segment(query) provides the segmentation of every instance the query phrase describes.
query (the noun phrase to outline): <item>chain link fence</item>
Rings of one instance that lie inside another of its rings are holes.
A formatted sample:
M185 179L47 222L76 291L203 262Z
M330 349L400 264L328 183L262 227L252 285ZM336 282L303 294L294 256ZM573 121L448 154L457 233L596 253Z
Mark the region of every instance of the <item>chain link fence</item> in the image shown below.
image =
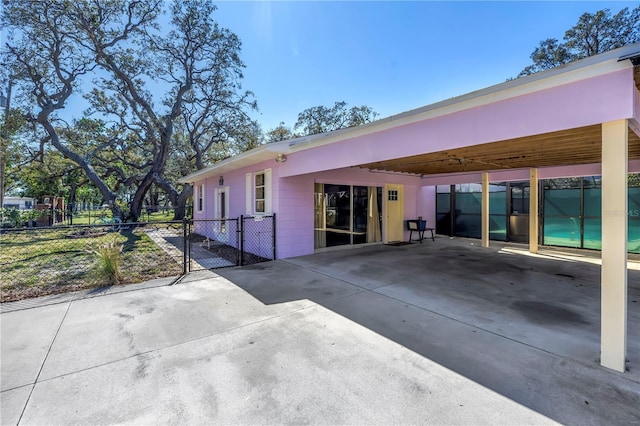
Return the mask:
M136 283L156 278L183 274L183 226L180 221L150 224L129 224L115 223L93 226L66 226L6 229L0 231L0 286L2 302L116 284Z
M0 228L5 229L27 227L67 226L84 225L102 225L112 220L112 213L108 206L96 206L88 205L81 208L69 208L65 209L49 208L28 209L22 210L11 207L0 209ZM192 212L191 206L179 208L164 206L144 206L139 219L140 222L161 222L172 221L176 217L189 217Z
M275 259L275 215L229 219L193 220L137 223L125 223L112 219L96 225L83 225L0 229L0 293L2 302L117 284L137 283L156 278L182 275L192 271L251 264Z
M189 271L235 266L242 266L271 260L276 258L275 247L275 215L273 216L243 216L231 219L196 219L190 222L188 233L189 247Z
M194 220L189 223L188 236L189 234L189 259L188 272L192 271L234 266L240 265L239 226L239 219L205 219L203 220Z
M241 234L241 252L240 265L248 265L262 262L276 258L275 243L275 215L271 216L249 216L240 218L242 223Z

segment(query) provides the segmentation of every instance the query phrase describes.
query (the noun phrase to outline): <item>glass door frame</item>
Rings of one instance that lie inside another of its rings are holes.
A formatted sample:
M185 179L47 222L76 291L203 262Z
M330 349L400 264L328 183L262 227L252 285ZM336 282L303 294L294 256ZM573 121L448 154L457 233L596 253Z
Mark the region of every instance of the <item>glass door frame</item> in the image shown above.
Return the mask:
M348 231L349 237L349 242L344 244L330 245L327 244L327 232L331 232L327 224L326 216L328 209L328 200L325 199L321 204L324 211L322 213L322 222L325 226L321 229L316 229L315 224L316 216L318 212L314 211L314 248L319 249L330 247L337 247L351 245L359 245L368 243L366 242L354 242L354 206L355 202L354 197L354 188L357 187L367 188L367 198L370 198L369 188L376 188L376 192L375 196L378 197L385 192L382 187L375 185L365 185L329 183L314 182L314 198L316 193L316 185L321 185L322 190L321 195L326 198L326 185L349 187L349 227ZM382 222L383 213L383 199L377 201L379 217L376 219ZM317 248L318 242L318 236L317 232L325 232L323 240L324 244ZM314 210L317 208L316 201L314 200ZM382 242L381 240L374 242L376 243ZM382 228L382 223L380 223L380 228Z

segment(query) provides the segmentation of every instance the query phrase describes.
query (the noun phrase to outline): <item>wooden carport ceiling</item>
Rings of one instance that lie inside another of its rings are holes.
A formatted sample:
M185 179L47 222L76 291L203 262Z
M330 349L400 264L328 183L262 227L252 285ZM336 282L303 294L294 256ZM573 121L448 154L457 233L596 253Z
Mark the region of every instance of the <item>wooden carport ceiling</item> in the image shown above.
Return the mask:
M454 149L359 165L363 168L425 175L433 174L515 169L552 166L587 164L601 162L601 124L591 126L483 144L469 147ZM640 159L640 138L629 128L629 159Z

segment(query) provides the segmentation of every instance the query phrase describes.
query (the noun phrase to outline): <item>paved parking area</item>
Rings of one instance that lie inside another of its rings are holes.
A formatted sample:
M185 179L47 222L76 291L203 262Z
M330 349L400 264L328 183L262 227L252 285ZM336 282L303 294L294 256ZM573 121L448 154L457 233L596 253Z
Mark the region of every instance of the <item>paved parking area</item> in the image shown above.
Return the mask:
M331 423L385 424L394 423L449 424L640 424L640 271L629 271L629 372L622 374L599 367L599 266L559 252L542 257L525 256L518 247L482 249L465 240L439 240L399 247L375 246L329 252L246 267L193 274L178 282L170 280L101 294L84 294L3 306L1 318L1 424L78 424Z

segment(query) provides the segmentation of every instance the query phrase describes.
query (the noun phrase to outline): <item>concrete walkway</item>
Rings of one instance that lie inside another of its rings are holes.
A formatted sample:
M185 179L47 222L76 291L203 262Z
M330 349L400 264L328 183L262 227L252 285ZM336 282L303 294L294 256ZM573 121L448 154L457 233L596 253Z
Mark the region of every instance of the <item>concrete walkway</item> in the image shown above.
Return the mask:
M1 324L1 424L272 424L276 423L371 424L409 423L420 424L640 424L640 272L629 271L629 372L622 374L599 367L599 268L595 265L570 259L522 256L516 250L482 249L464 240L441 240L399 247L371 246L217 271L194 273L183 280L102 295L19 306L4 303Z
M172 258L181 265L183 264L184 248L184 238L182 234L182 229L170 229L160 228L146 231L147 235ZM205 248L215 244L222 244L215 241L202 242L192 243L190 248L191 266L192 270L198 270L229 267L237 264L220 256Z

